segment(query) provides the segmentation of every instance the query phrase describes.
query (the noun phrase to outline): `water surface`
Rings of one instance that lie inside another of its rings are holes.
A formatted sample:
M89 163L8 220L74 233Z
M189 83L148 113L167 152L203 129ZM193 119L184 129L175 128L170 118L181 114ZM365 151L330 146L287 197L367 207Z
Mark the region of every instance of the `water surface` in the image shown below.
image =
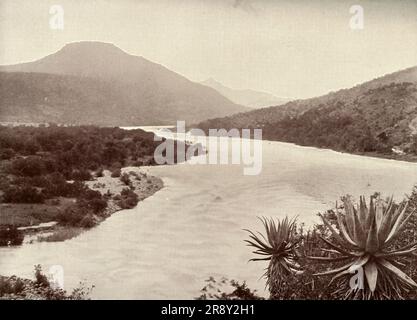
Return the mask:
M417 164L358 156L276 142L263 141L263 170L259 176L244 176L242 165L184 165L148 167L149 173L161 177L166 187L141 203L135 209L120 211L95 228L74 239L60 243L38 243L17 248L0 248L0 273L32 277L33 265L41 263L45 269L52 265L62 265L65 272L66 287L71 288L81 281L94 285L93 298L160 299L176 298L181 299L197 297L208 276L223 277L247 281L250 287L263 291L264 281L259 279L263 272L264 263L247 262L251 257L250 249L245 246L243 241L247 236L243 228L262 229L257 216L298 216L299 221L311 224L317 221L316 213L331 207L341 195L348 193L356 196L381 191L388 196L392 194L398 199L409 193L417 179Z

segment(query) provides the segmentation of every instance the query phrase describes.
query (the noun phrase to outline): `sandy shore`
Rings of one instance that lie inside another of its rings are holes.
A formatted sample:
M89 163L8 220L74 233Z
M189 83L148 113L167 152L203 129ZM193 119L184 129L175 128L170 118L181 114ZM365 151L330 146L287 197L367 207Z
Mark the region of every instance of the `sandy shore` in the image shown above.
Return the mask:
M130 184L128 185L121 181L120 177L111 177L111 172L104 169L102 177L96 177L95 180L84 182L91 189L99 192L103 195L107 194L111 196L107 203L107 208L99 215L95 216L96 225L100 223L116 212L123 210L118 204L114 197L121 194L122 190L126 188L131 188L137 195L139 201L137 205L140 205L140 202L153 194L163 188L163 181L159 178L148 174L147 167L126 167L121 169L121 175L125 173L129 175ZM60 225L53 222L28 228L22 228L25 234L25 238L24 243L28 244L39 241L63 241L79 235L80 233L88 231L88 229Z
M95 217L97 224L103 221L117 211L123 210L117 203L113 196L120 195L123 189L128 188L132 189L138 195L139 205L141 201L152 195L163 187L163 181L159 178L148 174L147 168L129 167L121 169L121 174L128 173L130 182L129 185L121 181L120 177L111 177L111 172L107 170L103 170L103 176L95 178L95 180L85 182L88 187L103 194L112 195L108 201L108 205L104 212ZM58 288L54 288L49 285L45 287L32 280L19 278L15 276L9 277L0 276L0 300L26 300L63 299L77 300L89 298L89 293L92 288L87 288L81 287L73 292L68 293ZM57 225L55 221L34 226L20 228L25 234L25 238L24 243L32 243L38 241L61 241L69 239L78 235L83 232L88 232L88 229Z
M163 187L163 181L159 178L148 174L147 168L135 167L126 167L121 170L122 174L126 173L128 174L135 193L138 194L139 202L152 195ZM84 183L91 189L97 191L104 195L110 193L112 196L120 194L124 188L128 188L129 186L122 182L119 177L111 178L111 172L107 170L103 170L103 177L98 177L93 181L88 181ZM122 210L116 203L113 198L108 201L108 206L103 215L109 216L115 212Z

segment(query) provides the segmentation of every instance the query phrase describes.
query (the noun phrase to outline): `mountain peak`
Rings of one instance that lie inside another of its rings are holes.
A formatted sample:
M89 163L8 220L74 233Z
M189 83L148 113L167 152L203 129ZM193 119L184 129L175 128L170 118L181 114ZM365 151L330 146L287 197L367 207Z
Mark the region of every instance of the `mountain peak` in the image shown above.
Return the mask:
M122 50L112 43L101 42L97 41L83 41L79 42L74 42L66 44L62 49L57 52L62 53L70 54L72 53L84 55L89 54L98 54L102 55L107 53L108 54L123 54L127 55L127 53Z
M163 124L174 123L178 118L192 124L214 116L225 116L248 110L244 107L233 103L214 90L195 83L176 73L158 64L152 62L142 57L129 54L110 43L83 41L68 44L58 51L36 61L0 68L0 78L0 120L6 121L19 119L34 120L29 122L87 123L110 125Z

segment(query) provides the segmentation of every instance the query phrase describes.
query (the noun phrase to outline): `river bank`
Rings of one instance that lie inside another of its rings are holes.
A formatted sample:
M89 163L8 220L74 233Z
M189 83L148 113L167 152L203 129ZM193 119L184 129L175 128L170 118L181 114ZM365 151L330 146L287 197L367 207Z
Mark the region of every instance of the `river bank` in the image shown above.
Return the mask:
M98 225L113 214L121 210L126 209L126 204L122 203L122 198L123 190L128 188L134 192L137 196L137 200L128 206L138 205L142 201L156 192L163 188L163 182L160 178L148 174L148 170L140 167L126 167L121 169L120 177L112 177L112 173L108 170L103 170L101 176L85 182L89 189L98 192L107 199L107 206L102 212L93 215L94 226ZM24 225L17 228L24 236L23 244L28 244L45 241L49 242L60 241L64 241L75 237L91 228L83 228L70 225L65 225L61 224L57 221L48 221L35 225ZM14 209L15 204L3 205L3 216L7 216L7 212ZM72 202L71 200L61 198L61 202L67 201ZM32 210L37 205L30 205ZM123 181L123 175L127 180ZM5 218L1 221L5 222Z
M90 126L8 127L0 127L0 246L18 246L24 242L31 243L41 241L61 241L75 237L85 230L94 227L116 211L135 207L137 203L163 187L162 180L134 169L157 165L154 159L154 151L160 143L151 132L146 132L140 129L126 130L118 128L106 128ZM183 150L187 150L188 146L182 142L173 142Z
M142 202L135 208L114 214L94 228L69 241L55 242L40 242L15 248L0 248L0 268L2 275L32 279L34 265L41 263L46 270L54 265L61 265L65 271L65 286L69 291L82 281L95 287L92 293L92 299L185 299L198 296L205 280L212 276L216 278L245 279L249 287L265 295L265 283L260 279L264 265L246 262L254 256L242 241L248 237L242 229L259 230L262 226L256 217L261 216L278 218L298 216L300 223L310 226L318 222L317 212L324 212L344 195L349 193L356 197L362 194L368 196L378 192L385 196L394 195L395 201L401 201L412 189L417 177L417 165L412 163L350 155L327 150L301 147L285 143L263 141L263 171L257 176L243 176L242 165L196 165L154 166L148 167L150 175L160 177L164 182L164 188Z

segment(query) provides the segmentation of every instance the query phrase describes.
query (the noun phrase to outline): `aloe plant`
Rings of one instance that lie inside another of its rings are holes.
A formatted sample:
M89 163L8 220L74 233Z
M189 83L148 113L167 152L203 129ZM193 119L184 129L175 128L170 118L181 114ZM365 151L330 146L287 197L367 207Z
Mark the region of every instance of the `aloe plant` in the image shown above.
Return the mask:
M301 266L297 263L297 254L296 249L298 245L298 241L295 236L295 220L290 220L286 217L284 220L275 222L274 219L260 218L264 226L266 233L266 237L257 231L257 234L249 230L244 230L249 232L250 240L245 240L247 245L256 249L252 252L262 257L249 260L251 261L269 261L268 268L264 275L267 280L266 284L269 288L271 295L278 295L287 282L288 278L293 276L302 272Z
M417 251L417 241L400 247L395 243L402 231L413 214L412 210L407 211L408 200L399 205L394 204L392 198L386 202L378 198L371 197L368 209L364 196L360 198L359 206L355 207L350 197L343 198L344 210L336 210L337 219L335 228L326 216L320 215L324 223L331 233L331 237L320 237L331 249L321 249L331 255L324 257L307 257L311 259L329 263L333 266L343 261L343 265L315 275L319 276L333 275L331 282L339 280L339 294L343 294L345 298L364 299L402 298L402 292L417 288L417 283L401 270L401 259L409 257ZM355 288L348 284L352 276L352 272L360 268L363 272L363 288Z

